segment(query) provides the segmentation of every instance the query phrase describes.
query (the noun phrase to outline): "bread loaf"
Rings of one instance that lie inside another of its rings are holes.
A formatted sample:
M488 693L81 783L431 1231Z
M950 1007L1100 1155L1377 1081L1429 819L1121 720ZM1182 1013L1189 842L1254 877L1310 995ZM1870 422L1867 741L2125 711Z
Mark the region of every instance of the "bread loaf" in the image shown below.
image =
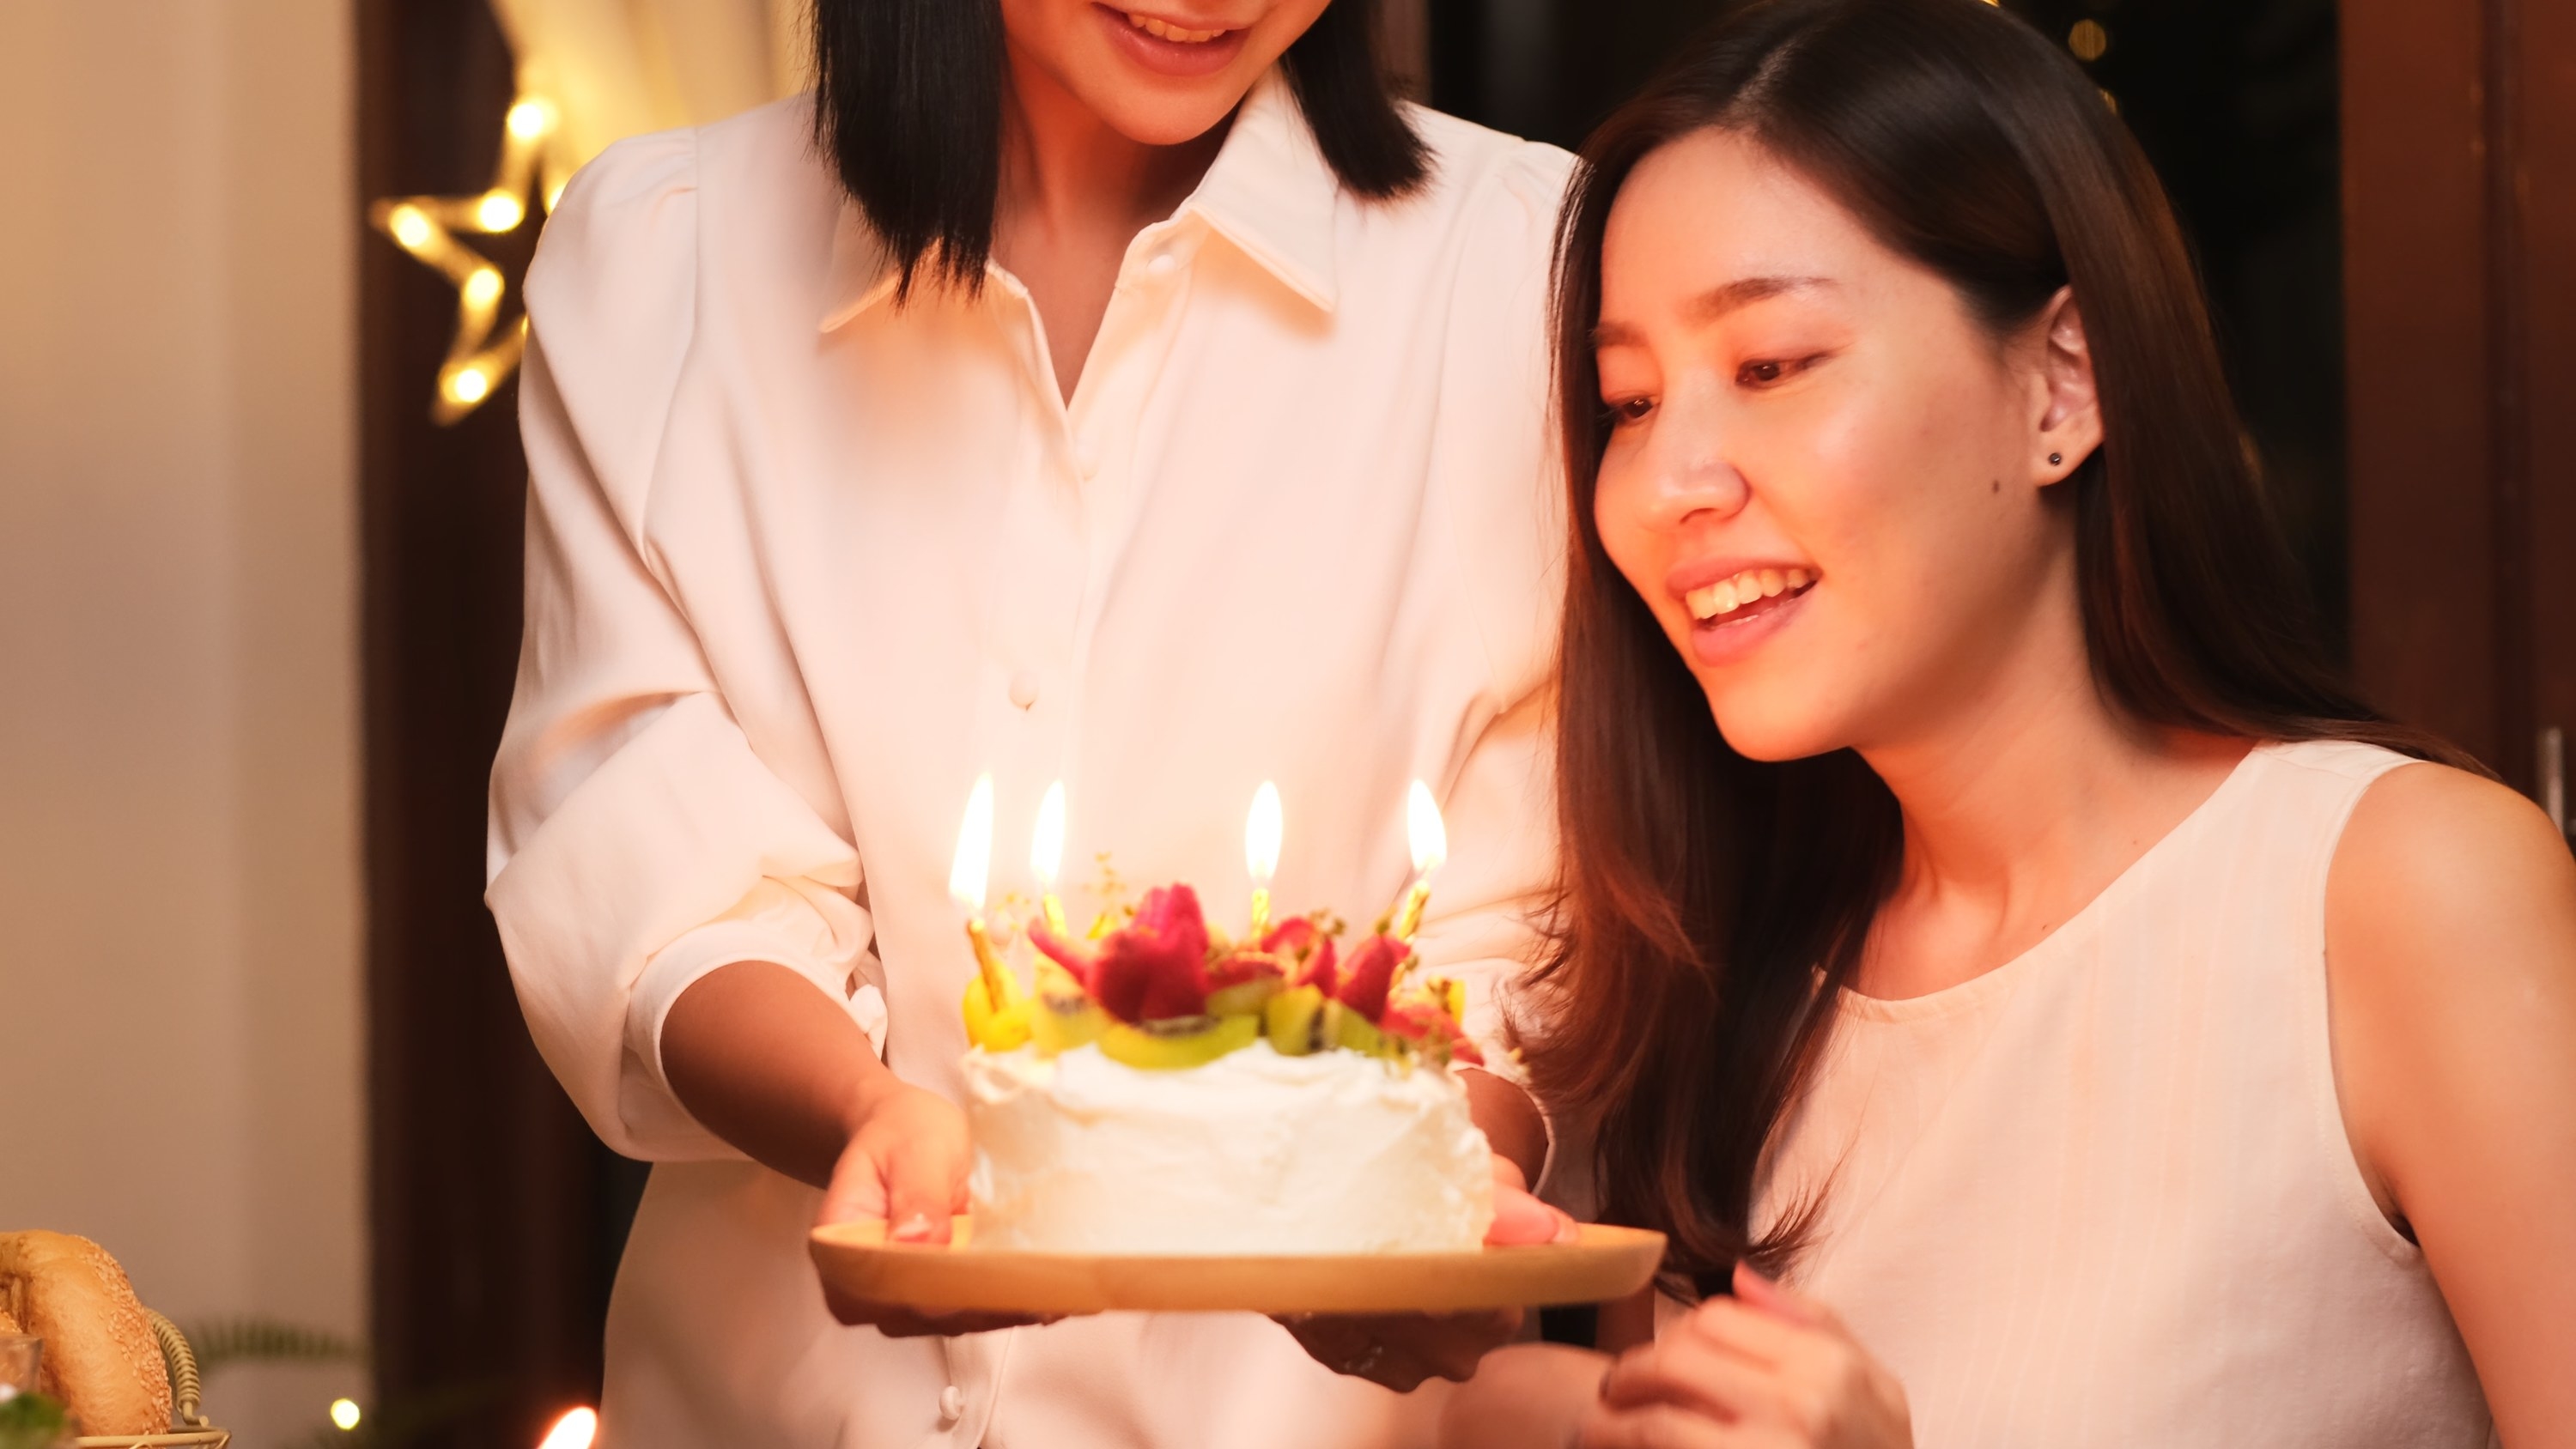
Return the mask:
M45 1340L39 1389L63 1401L91 1435L141 1435L167 1433L171 1426L172 1400L165 1365L148 1319L120 1265L94 1242L77 1236L40 1231L0 1233L0 1317Z

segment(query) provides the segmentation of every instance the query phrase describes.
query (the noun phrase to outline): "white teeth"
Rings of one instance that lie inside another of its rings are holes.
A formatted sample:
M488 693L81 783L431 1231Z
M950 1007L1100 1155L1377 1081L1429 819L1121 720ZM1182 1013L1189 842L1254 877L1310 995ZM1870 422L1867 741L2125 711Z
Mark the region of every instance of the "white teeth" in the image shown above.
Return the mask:
M1756 601L1805 588L1818 576L1806 568L1747 570L1735 576L1688 592L1685 602L1694 619L1704 622L1732 613Z
M1132 13L1126 15L1133 27L1157 38L1178 43L1193 44L1210 41L1226 33L1224 29L1196 30L1185 29L1161 20Z

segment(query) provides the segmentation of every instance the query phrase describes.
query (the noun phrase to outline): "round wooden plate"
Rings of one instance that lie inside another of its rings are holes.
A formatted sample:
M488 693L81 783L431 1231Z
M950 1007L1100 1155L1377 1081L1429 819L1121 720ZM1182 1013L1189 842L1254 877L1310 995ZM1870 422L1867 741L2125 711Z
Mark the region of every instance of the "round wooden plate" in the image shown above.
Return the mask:
M816 1228L809 1248L825 1280L850 1296L924 1311L1064 1315L1123 1310L1260 1312L1265 1314L1456 1312L1606 1301L1627 1296L1647 1284L1662 1259L1664 1236L1651 1231L1586 1224L1574 1243L1408 1254L1245 1256L1121 1256L974 1249L969 1219L959 1217L950 1246L889 1245L883 1221L861 1221Z

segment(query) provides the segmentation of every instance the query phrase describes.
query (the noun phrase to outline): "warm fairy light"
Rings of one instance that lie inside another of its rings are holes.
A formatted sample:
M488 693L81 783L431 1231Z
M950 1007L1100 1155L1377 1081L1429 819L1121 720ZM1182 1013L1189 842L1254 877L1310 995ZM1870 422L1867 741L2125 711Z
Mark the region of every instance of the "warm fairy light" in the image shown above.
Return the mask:
M388 218L389 228L396 242L407 250L418 251L430 242L434 234L433 224L423 212L414 206L404 205L393 209Z
M2106 28L2097 21L2087 18L2076 22L2070 30L2067 43L2072 53L2079 59L2088 63L2099 60L2109 49L2110 39Z
M565 182L556 182L545 192L544 203L546 210L550 213L556 208L565 186Z
M506 115L506 125L511 135L522 141L533 141L542 136L549 127L551 119L551 107L545 101L534 98L524 98L514 103Z
M371 220L411 257L441 273L457 294L457 319L446 356L438 372L432 418L442 425L455 423L491 397L520 364L526 337L524 319L506 334L495 336L502 302L511 284L506 273L467 244L477 235L517 232L529 219L530 195L542 185L548 212L564 181L548 160L548 139L560 130L563 117L554 102L543 96L521 95L505 113L500 153L488 185L476 193L383 198L371 206Z
M1408 832L1414 868L1418 876L1426 876L1444 863L1448 852L1448 845L1445 823L1436 801L1425 783L1418 779L1412 782L1408 797Z
M952 897L970 913L981 913L986 899L993 829L994 791L992 775L980 774L972 789L956 846L949 886Z
M590 1407L579 1407L568 1411L557 1420L541 1441L539 1449L590 1449L597 1435L599 1415Z
M1064 783L1057 781L1049 789L1043 798L1032 837L1030 861L1032 871L1041 888L1051 890L1060 874L1066 825L1066 799Z
M485 231L497 233L507 232L516 228L525 217L524 204L515 196L497 189L486 193L477 204L475 214L478 222Z
M1276 875L1281 851L1284 825L1281 797L1274 782L1264 781L1257 791L1246 824L1245 841L1247 868L1256 886L1266 887Z
M358 1427L362 1417L360 1406L352 1400L344 1397L334 1400L330 1405L328 1411L331 1422L341 1431L353 1431Z

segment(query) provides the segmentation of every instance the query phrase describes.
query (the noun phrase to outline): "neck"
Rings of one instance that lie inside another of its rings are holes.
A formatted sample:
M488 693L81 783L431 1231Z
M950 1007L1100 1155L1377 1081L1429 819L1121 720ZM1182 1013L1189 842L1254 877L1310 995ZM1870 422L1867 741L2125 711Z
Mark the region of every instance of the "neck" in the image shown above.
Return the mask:
M1882 910L1862 972L1861 988L1875 995L1914 996L1971 978L2018 955L2072 915L2193 810L2244 752L2245 742L2147 726L2119 713L2094 686L2069 562L2066 578L2008 634L2002 659L1975 673L1976 685L1915 714L1901 737L1862 746L1860 753L1895 795L1903 816L1904 862L1895 894Z
M1114 236L1120 248L1141 228L1170 214L1200 181L1221 144L1225 126L1177 146L1155 146L1138 142L1117 131L1052 75L1013 48L1009 54L1010 82L1006 87L1000 188L997 200L997 238L1016 238L1026 247L1074 243Z

